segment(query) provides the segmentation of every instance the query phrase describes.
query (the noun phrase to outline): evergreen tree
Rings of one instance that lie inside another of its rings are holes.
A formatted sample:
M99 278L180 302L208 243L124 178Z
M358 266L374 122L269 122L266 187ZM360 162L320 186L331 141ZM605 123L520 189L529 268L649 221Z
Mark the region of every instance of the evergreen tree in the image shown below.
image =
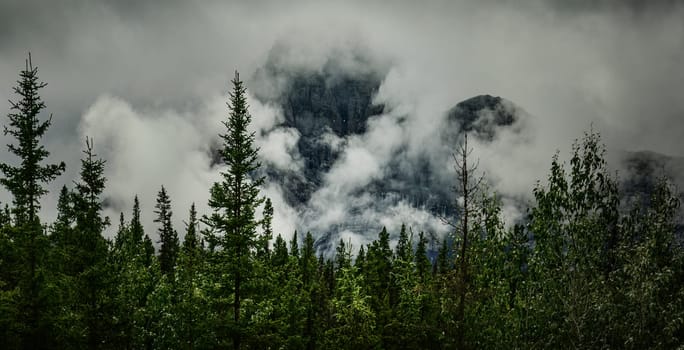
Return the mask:
M115 241L111 259L116 278L114 297L114 311L116 323L113 327L116 334L113 343L113 348L144 348L151 344L152 331L151 326L155 315L148 309L151 294L155 291L155 287L159 280L158 275L159 270L154 258L154 248L150 239L144 232L140 219L140 204L137 196L135 196L131 219L129 223L124 222L123 214L120 215L120 224Z
M47 193L46 185L64 172L65 166L63 162L56 164L43 164L49 153L40 142L51 124L51 117L46 120L40 120L40 114L46 107L39 94L39 90L47 85L38 78L38 69L32 65L30 53L25 68L20 73L20 78L13 90L19 97L18 101L9 101L11 111L8 115L8 124L4 126L4 134L12 137L16 142L7 145L9 152L19 158L20 164L16 166L5 163L0 164L0 170L4 176L0 178L0 182L13 197L14 229L5 230L8 240L8 255L16 257L15 266L8 266L19 280L10 281L9 289L18 288L17 303L19 319L12 323L24 348L39 349L50 345L50 333L54 323L50 320L55 301L53 293L48 292L51 282L45 266L49 243L39 220L40 198Z
M205 287L209 282L203 274L204 268L203 250L197 234L198 226L197 213L193 202L189 212L189 218L186 224L186 233L178 260L177 287L178 301L174 310L177 315L177 322L174 326L177 331L178 340L177 344L172 346L179 346L185 349L208 348L211 337L209 322L212 321L208 307L209 301L204 291Z
M367 256L366 282L367 288L367 292L370 297L370 304L376 316L376 322L379 328L384 330L386 325L391 321L393 303L391 289L392 291L391 278L393 272L392 267L392 252L389 245L389 234L384 226L378 236L378 240L372 242L369 246ZM391 338L392 334L383 334L383 344L387 345L388 340Z
M55 248L53 254L54 258L52 262L58 266L58 271L64 274L72 276L75 274L72 260L76 256L75 249L78 249L78 239L73 232L73 225L75 213L73 206L72 194L65 185L63 186L58 197L57 208L57 218L52 227L50 239Z
M287 263L288 259L288 250L285 241L279 233L274 243L274 251L272 257L272 266L283 266Z
M365 250L365 247L362 245L359 249L354 265L359 273L363 275L367 272L365 270L367 262Z
M431 271L431 265L427 255L427 247L428 241L423 232L420 232L419 235L415 255L415 261L418 278L421 283L425 283L429 276L429 271Z
M411 261L413 253L412 248L412 237L410 238L406 229L406 225L402 224L400 233L396 248L395 254L395 258L399 260L406 261Z
M261 223L262 231L259 237L259 246L257 252L257 256L263 259L267 258L270 254L269 246L269 242L273 239L273 229L272 225L273 215L274 210L270 198L267 198L264 205L263 213Z
M159 254L160 268L162 273L172 277L179 249L179 242L177 234L172 225L171 216L172 218L171 201L163 185L158 193L157 200L155 207L155 213L158 217L153 221L159 224L158 232L161 244Z
M85 156L81 161L80 182L75 182L75 191L73 198L76 225L75 230L79 236L77 255L81 259L77 266L77 281L80 294L79 300L83 303L86 339L89 348L95 348L105 339L110 328L107 323L106 308L101 301L106 293L110 282L107 267L108 243L101 234L109 224L109 218L101 216L102 206L102 201L100 197L105 187L104 167L105 161L97 158L93 151L93 141L86 139L86 147L83 152Z
M304 241L300 262L302 278L303 295L305 299L304 311L305 315L303 334L303 339L307 349L315 349L317 341L316 320L315 300L320 297L320 288L318 284L317 261L314 246L314 239L310 232L307 232Z
M263 201L259 196L259 188L264 179L251 177L260 167L257 157L257 150L254 144L255 135L247 130L251 120L246 99L246 90L236 71L228 105L230 113L228 120L223 122L227 130L226 134L221 135L223 142L223 148L220 153L222 161L227 165L227 170L221 173L222 181L216 183L211 187L209 205L213 211L210 216L205 216L203 220L211 230L206 231L206 238L209 243L217 248L217 268L229 277L230 281L219 281L223 283L230 282L231 286L229 291L232 295L232 320L221 320L230 322L229 336L232 340L234 349L239 349L245 334L244 322L241 318L241 304L245 296L244 286L252 277L254 251L259 243L256 234L255 208ZM225 307L221 307L222 313Z
M128 240L130 240L129 244L136 247L143 242L145 235L144 229L142 225L140 215L141 217L140 203L137 195L135 195L131 221L129 227L129 236Z
M344 241L341 238L336 248L335 261L334 265L335 267L335 274L338 274L342 268L349 267L351 264L351 254L346 252L352 248L346 246Z
M193 265L199 257L199 255L201 252L201 244L199 240L198 231L198 223L197 214L195 206L195 203L192 203L189 213L189 218L186 224L186 232L182 247L182 251L188 260L187 263Z
M4 134L12 136L18 144L7 144L9 152L19 157L21 161L20 166L14 166L4 163L0 165L0 170L4 175L0 182L14 197L14 206L12 210L15 216L15 225L20 226L26 223L33 223L38 220L37 214L40 209L40 198L48 192L43 185L48 183L64 172L65 163L41 165L42 161L49 157L49 152L40 144L40 140L51 124L51 117L44 121L39 120L40 114L46 107L38 92L48 84L39 81L37 67L33 67L30 54L26 62L26 68L20 72L20 78L17 82L18 86L14 87L14 92L21 98L17 102L10 101L12 112L8 113L9 125L4 127Z
M450 263L449 245L448 244L447 237L443 237L442 244L438 254L436 266L439 273L442 274L446 273L450 268L451 264Z
M337 277L335 297L331 301L331 306L333 310L334 320L333 326L325 332L325 348L344 349L372 349L379 346L380 339L376 324L375 314L369 304L369 296L365 293L363 288L364 280L353 267L344 262ZM337 247L343 247L340 252L345 256L336 260L347 262L351 260L351 252L343 244Z
M290 242L290 253L294 258L298 260L299 258L300 252L298 240L298 234L296 230L295 230L293 234L293 236Z
M150 237L146 234L145 235L143 241L144 260L145 266L151 266L155 256L155 249L152 241Z

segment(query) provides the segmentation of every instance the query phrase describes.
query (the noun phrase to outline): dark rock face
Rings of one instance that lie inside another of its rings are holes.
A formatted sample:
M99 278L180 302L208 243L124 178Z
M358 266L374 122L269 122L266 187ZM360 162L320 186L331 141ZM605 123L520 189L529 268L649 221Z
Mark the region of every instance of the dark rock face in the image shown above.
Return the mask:
M661 178L666 178L673 182L679 192L679 197L684 200L684 187L682 187L680 176L684 170L684 158L671 157L651 151L628 152L624 151L619 156L619 161L622 168L620 188L622 198L625 205L639 204L647 206L650 202L650 196Z
M366 123L369 117L382 112L383 107L373 105L372 99L381 81L371 75L354 78L346 76L331 80L322 73L305 73L290 77L286 84L286 90L272 102L281 105L285 119L282 126L294 128L301 134L296 147L304 163L303 176L298 176L298 180L276 171L271 171L269 175L288 182L290 186L286 186L287 200L292 205L298 205L307 202L312 194L321 184L324 174L328 172L339 156L339 152L321 139L324 134L331 133L342 139L350 135L363 134L366 130Z
M257 78L276 82L277 89L264 92L256 89L256 97L263 102L279 105L283 113L283 122L275 127L295 128L300 135L295 148L304 165L299 171L285 170L266 165L265 171L270 181L280 185L285 201L303 216L315 217L321 213L310 207L314 195L327 185L326 176L340 159L351 136L366 134L370 117L390 112L385 106L374 104L373 100L385 76L370 69L347 72L332 60L320 70L286 69L271 61L257 73ZM345 230L374 236L381 228L381 223L364 214L370 212L381 212L401 202L434 215L452 217L456 215L454 207L453 173L440 173L439 169L450 168L451 154L460 142L464 131L483 142L492 142L501 131L519 133L524 129L519 108L501 97L481 95L464 100L446 111L441 127L435 138L443 146L440 154L408 155L405 147L399 147L382 166L381 174L367 183L341 196L352 202L345 207L344 221L317 228L317 248L323 251L331 251L338 239L337 234ZM618 162L627 172L621 174L621 192L625 201L644 200L652 190L660 169L668 170L662 175L676 176L684 171L684 161L677 162L664 156L649 152L626 153ZM405 119L398 118L397 123L404 123Z
M363 134L367 131L369 118L388 112L385 106L373 104L373 99L384 77L374 73L345 73L339 69L326 67L319 71L288 71L268 64L258 75L279 83L279 90L275 93L256 93L261 101L279 105L282 109L284 119L280 127L295 128L300 135L296 148L304 164L302 171L295 173L291 171L266 167L266 173L270 180L280 184L286 201L295 209L304 210L313 194L325 185L325 176L344 152L344 144L350 136ZM382 175L355 191L352 196L370 195L373 199L369 204L352 205L346 214L350 221L327 228L330 232L317 232L324 236L345 230L357 232L380 232L380 223L361 220L364 211L377 210L368 205L390 206L401 201L415 208L421 208L433 214L448 215L454 214L453 177L445 178L433 170L445 164L435 164L434 158L427 155L407 160L406 149L400 147L383 167ZM445 112L445 124L437 138L441 144L456 146L460 140L462 130L467 130L476 137L491 141L500 128L509 127L517 122L517 117L501 97L482 95L463 101ZM335 146L325 139L328 135L341 142L343 146ZM450 160L450 153L443 156Z
M272 169L267 170L269 175L284 182L289 204L297 206L307 202L313 192L321 186L324 175L339 158L340 152L321 139L324 134L333 134L341 139L366 132L368 119L383 112L385 106L372 104L382 79L372 74L357 76L339 76L333 79L324 72L304 72L296 75L288 74L283 91L274 98L262 98L266 101L280 105L284 115L283 127L293 127L301 134L296 147L304 162L304 174L296 179L291 175ZM439 137L447 144L456 145L462 130L474 133L476 137L491 140L499 127L511 126L516 120L516 116L504 106L502 98L488 95L480 95L459 103L447 112L447 126ZM373 182L368 190L383 196L394 195L407 199L416 206L425 205L433 211L440 211L447 207L447 192L432 188L435 183L428 160L417 160L426 164L418 164L419 174L401 167L398 163L390 163L386 178Z
M515 114L504 105L504 98L487 95L481 95L469 99L459 103L447 112L447 117L450 123L454 123L458 126L457 130L469 132L483 139L491 141L496 134L497 128L511 126L517 119Z

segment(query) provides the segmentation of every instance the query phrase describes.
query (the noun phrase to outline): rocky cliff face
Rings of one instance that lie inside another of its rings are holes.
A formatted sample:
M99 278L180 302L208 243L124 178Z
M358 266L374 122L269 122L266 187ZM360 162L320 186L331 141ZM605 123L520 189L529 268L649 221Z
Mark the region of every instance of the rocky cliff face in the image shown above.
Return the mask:
M268 96L257 94L257 98L281 107L284 119L280 127L295 128L301 137L297 140L296 150L304 163L303 174L294 174L276 169L267 169L268 176L285 183L284 189L288 203L294 206L300 206L309 200L313 192L321 186L324 174L328 172L339 156L340 150L324 138L333 136L342 139L351 135L362 134L366 131L366 123L369 117L382 112L383 106L373 105L372 99L380 84L379 78L372 74L353 76L342 74L333 77L334 73L325 70L320 72L310 72L304 71L297 74L286 73L271 68L267 78L282 81L282 90L274 95Z
M258 85L270 88L253 90L260 101L280 106L283 116L278 128L290 128L296 130L299 136L293 151L303 165L298 171L266 165L265 172L271 182L279 185L286 203L297 211L299 217L303 218L299 228L312 231L317 238L318 249L330 251L341 233L349 232L372 239L387 222L387 218L414 217L417 222L428 222L440 216L455 216L454 204L456 196L452 190L454 178L451 163L451 153L460 142L464 131L481 142L492 142L501 131L520 133L525 125L521 120L521 110L512 103L500 97L485 95L476 96L460 102L444 111L443 123L433 137L437 145L435 154L408 155L405 146L395 147L367 180L350 187L331 180L336 166L344 162L353 148L349 144L354 137L360 137L369 132L369 122L381 115L392 113L384 106L373 103L384 76L371 69L358 69L347 71L333 60L316 70L288 69L272 59L257 73ZM650 191L656 171L666 164L676 164L670 158L651 153L626 153L621 158L619 168L629 169L622 174L622 191L626 197L636 197ZM341 176L353 178L357 169L347 168ZM398 118L396 123L403 123L403 118ZM432 228L424 227L428 231L440 230ZM668 169L676 175L678 170Z
M256 89L255 94L260 101L280 106L283 116L282 121L278 127L295 129L300 134L295 149L296 157L304 163L299 172L266 165L266 173L271 182L279 184L286 202L311 221L317 221L316 216L328 215L319 198L332 191L345 192L335 194L346 204L341 207L343 219L335 221L325 227L319 224L301 228L317 231L319 247L324 248L340 232L350 231L359 234L375 235L381 228L383 214L394 215L392 211L424 212L428 215L452 215L454 210L453 174L447 177L438 169L452 170L447 163L464 130L483 140L491 140L500 128L513 128L518 120L509 102L499 97L482 95L460 102L444 112L444 124L436 139L449 153L438 156L428 155L406 156L406 147L398 146L388 158L382 161L381 170L366 182L353 188L336 188L329 178L334 166L344 160L350 138L368 133L369 119L389 112L385 106L374 104L373 100L383 79L382 75L365 71L346 72L332 63L319 70L286 70L270 61L257 74L258 79L267 79L275 84L269 85L270 89ZM350 169L350 177L356 170ZM256 86L265 86L262 81Z

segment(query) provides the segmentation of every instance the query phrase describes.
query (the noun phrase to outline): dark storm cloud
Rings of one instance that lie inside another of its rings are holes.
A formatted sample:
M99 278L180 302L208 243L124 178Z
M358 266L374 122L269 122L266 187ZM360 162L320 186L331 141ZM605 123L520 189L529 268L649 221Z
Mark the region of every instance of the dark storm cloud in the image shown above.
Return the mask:
M614 11L619 10L628 11L635 14L651 11L657 11L668 10L681 4L680 0L595 0L554 0L548 2L555 8L561 11L575 12L577 13L599 11Z
M392 1L301 2L271 1L57 1L7 0L0 2L0 101L12 97L11 88L29 50L48 85L42 94L54 119L46 141L55 158L67 160L68 172L53 185L71 184L76 175L83 136L95 136L96 151L107 158L111 215L129 208L134 193L140 194L144 207L151 210L158 185L165 184L175 202L178 225L191 201L206 205L207 190L218 170L210 168L209 146L220 130L220 120L225 117L225 94L234 69L239 69L248 82L266 62L275 45L281 47L283 57L295 65L312 66L355 49L371 58L385 77L376 98L393 112L376 120L374 125L392 131L370 128L368 134L344 141L348 149L327 179L329 185L352 190L364 180L342 176L346 169L363 169L370 178L380 173L396 147L403 147L410 157L440 146L432 137L439 129L445 111L461 100L483 93L503 96L529 112L523 137L503 135L489 145L479 145L482 165L500 191L512 194L528 193L533 182L543 177L554 150L563 150L591 124L602 133L610 149L647 150L683 157L684 77L684 5L674 1ZM299 136L295 131L273 129L280 119L278 107L252 101L252 111L265 161L278 166L299 166L291 147ZM278 218L283 234L303 224L298 214L282 204ZM321 208L329 201L356 200L353 196L323 190L318 196ZM395 208L398 212L424 219L411 208ZM49 217L55 202L50 197L43 204ZM267 192L277 198L278 184L268 184ZM346 214L321 212L320 220ZM370 213L372 220L386 220L386 214ZM406 120L399 129L391 125L398 119ZM374 135L385 137L380 146ZM3 152L0 159L5 162L10 156Z

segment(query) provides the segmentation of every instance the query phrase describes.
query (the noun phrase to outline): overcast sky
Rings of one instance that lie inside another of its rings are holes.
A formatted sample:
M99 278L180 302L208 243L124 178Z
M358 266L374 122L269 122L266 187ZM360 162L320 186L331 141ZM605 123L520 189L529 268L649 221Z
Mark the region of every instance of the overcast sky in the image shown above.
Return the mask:
M320 66L331 54L360 49L388 71L376 100L410 116L414 126L410 134L398 129L396 138L427 140L446 109L467 98L484 93L505 97L529 113L526 136L513 140L502 137L479 151L484 165L502 191L512 193L528 192L536 179L543 178L555 149L563 151L590 126L601 133L610 150L651 150L672 156L684 157L684 2L670 1L212 1L0 0L0 100L16 99L11 90L29 50L47 86L41 93L54 120L45 141L55 160L66 160L67 172L50 186L56 189L76 178L85 135L95 138L95 151L107 159L109 215L116 219L121 209L128 214L134 193L140 195L148 230L152 231L152 209L156 192L162 183L170 190L178 230L193 200L204 211L210 184L218 178L216 169L210 169L208 149L226 115L225 102L228 82L237 68L248 83L276 45L289 48L287 59L302 66ZM278 107L251 101L255 129L269 130L279 119ZM282 130L258 141L275 162L296 136ZM357 151L379 146L367 135L354 141L338 169L369 161ZM301 224L292 208L280 206L276 221L285 235ZM44 200L45 216L54 217L54 196ZM12 199L4 192L0 198L4 204ZM383 155L374 150L371 155L377 161ZM5 151L0 160L13 161ZM390 115L377 123L391 121ZM2 115L10 110L6 102Z

